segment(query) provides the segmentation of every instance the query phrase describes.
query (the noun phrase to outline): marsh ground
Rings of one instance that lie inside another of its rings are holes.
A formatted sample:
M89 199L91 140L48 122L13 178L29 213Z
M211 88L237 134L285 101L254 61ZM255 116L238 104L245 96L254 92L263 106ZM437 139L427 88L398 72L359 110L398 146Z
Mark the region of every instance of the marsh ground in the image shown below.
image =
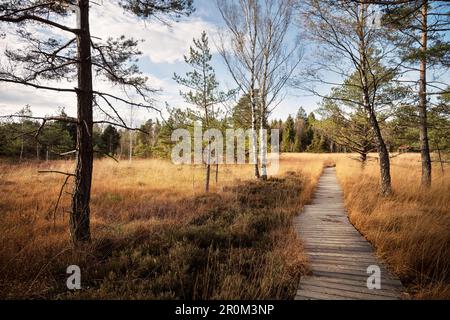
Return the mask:
M177 166L162 160L140 160L116 163L111 160L97 160L94 165L92 204L92 244L74 251L69 241L67 212L70 202L70 185L65 189L58 210L53 210L65 177L55 174L37 174L39 169L70 171L73 162L27 163L15 164L3 160L0 165L0 298L133 298L156 299L165 298L210 299L288 299L293 297L300 277L308 268L301 243L292 227L292 218L310 198L324 165L336 163L339 180L344 189L345 201L351 221L375 247L377 253L401 278L414 298L448 298L450 294L449 276L450 258L450 181L449 166L443 173L436 167L432 189L425 191L419 188L420 172L419 155L405 154L392 159L393 197L381 198L377 194L378 170L376 161L370 161L363 169L350 155L308 154L283 154L279 174L265 183L253 180L251 166L220 166L219 179L209 194L202 193L204 172L201 167ZM65 283L67 265L78 264L82 271L82 291L68 292Z

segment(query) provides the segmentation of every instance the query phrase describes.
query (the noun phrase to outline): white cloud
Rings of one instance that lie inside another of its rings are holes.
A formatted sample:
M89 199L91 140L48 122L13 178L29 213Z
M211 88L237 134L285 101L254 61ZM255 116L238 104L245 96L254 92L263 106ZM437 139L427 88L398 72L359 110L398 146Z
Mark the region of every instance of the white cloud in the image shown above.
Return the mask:
M126 12L113 1L105 1L99 6L93 5L91 11L91 35L105 40L109 37L118 37L122 35L145 40L139 47L145 57L156 64L173 64L183 60L183 56L188 50L194 37L198 37L204 29L213 37L217 32L213 25L199 18L192 17L177 23L173 22L171 28L158 21L145 22ZM29 103L34 114L39 116L55 114L59 107L64 107L70 116L76 114L76 101L73 93L62 93L36 89L19 85L0 83L0 115L10 114L17 111ZM179 88L171 79L164 79L155 74L145 73L149 79L148 83L154 88L163 90L153 97L156 101L157 106L162 109L166 100L173 106L178 106L183 102L178 94ZM14 49L21 47L20 39L11 33L4 39L0 39L0 62L5 63L5 58L2 54L5 48ZM38 24L29 29L38 34L45 29L45 35L55 37L67 36L67 33L56 33L56 29L41 28ZM94 82L95 90L111 92L123 96L116 88L112 88L107 82ZM154 112L142 111L135 110L135 117L140 121L158 115ZM129 107L117 102L117 107L125 119L130 111ZM54 84L60 87L76 87L75 83L59 82ZM75 26L75 17L71 16L63 22L68 25ZM2 29L7 25L1 24Z
M34 115L41 116L55 115L60 108L64 108L67 113L71 116L76 116L76 99L74 93L66 92L59 92L44 90L40 90L20 85L1 83L0 90L0 115L7 115L12 114L29 104ZM142 74L148 78L154 89L166 89L155 94L152 98L156 99L155 107L162 109L163 101L173 101L174 98L170 92L174 92L176 89L172 83L169 83L150 74ZM109 82L101 81L94 81L94 90L102 92L106 92L125 99L130 99L135 102L142 102L139 98L130 91L128 96L117 87L112 86ZM151 117L153 118L159 115L157 112L140 108L140 110L134 109L134 123L140 123ZM110 101L118 111L122 118L129 122L130 107L112 98ZM49 86L70 88L75 86L73 83L65 82L48 82ZM97 112L95 117L97 120L106 118L103 114ZM111 114L114 112L102 103L102 108Z
M173 63L183 60L183 56L188 50L193 38L198 38L203 30L214 36L217 32L215 26L200 19L192 17L183 21L177 23L173 22L171 28L156 20L145 22L130 14L114 3L108 2L104 2L103 6L93 7L91 23L92 35L104 39L108 37L117 37L123 35L137 39L143 39L146 41L139 46L144 56L148 57L153 63Z
M75 110L73 107L74 100L74 95L70 93L64 93L49 91L39 90L32 88L19 85L7 84L2 83L0 89L0 115L7 115L16 112L27 105L31 106L33 111L37 111L37 114L42 115L48 115L55 114L59 107L65 107L69 110Z

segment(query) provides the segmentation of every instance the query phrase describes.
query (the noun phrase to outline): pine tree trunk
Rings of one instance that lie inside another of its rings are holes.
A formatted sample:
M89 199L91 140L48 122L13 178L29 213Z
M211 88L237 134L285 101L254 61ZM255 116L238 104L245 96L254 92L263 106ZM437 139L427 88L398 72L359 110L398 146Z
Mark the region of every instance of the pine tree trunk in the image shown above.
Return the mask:
M375 144L376 142L379 157L380 175L381 184L380 187L380 194L383 196L387 196L392 193L390 169L390 162L389 153L383 138L376 115L374 107L370 100L370 96L369 85L367 76L369 68L368 62L366 54L367 53L366 40L366 20L367 6L368 4L363 2L360 6L360 36L359 51L360 57L359 57L362 86L363 104L364 108L368 114L370 123L375 135Z
M75 179L72 201L72 210L70 218L70 228L72 239L75 244L90 241L90 198L92 178L93 162L93 148L92 143L93 121L93 110L92 75L91 51L89 23L89 0L79 0L78 4L80 9L80 26L81 32L77 35L78 53L78 80L77 103L77 114L78 118L77 131L77 153Z
M210 172L211 166L212 165L208 164L206 166L206 173L205 190L207 192L209 192L210 186Z
M431 184L431 160L428 136L427 111L427 81L426 77L427 63L426 53L427 47L427 9L428 1L424 0L422 3L422 23L421 30L422 34L421 43L420 71L419 108L419 116L420 122L419 126L422 169L422 177L421 182L422 186L429 187Z
M383 196L387 196L391 194L392 190L391 183L390 166L390 162L389 153L383 138L381 132L378 122L374 113L370 111L370 121L375 134L375 139L377 147L380 163L379 161L380 169L381 183L380 194Z
M209 192L210 188L210 184L211 168L211 140L208 140L207 150L206 169L205 189L206 192Z
M20 161L18 162L22 162L23 158L24 146L24 139L22 135L21 139L21 143L20 156ZM23 133L23 122L22 120L21 129Z
M216 163L215 179L215 183L217 187L218 182L219 170L219 163Z
M130 138L129 145L129 160L130 164L132 162L133 152L133 134L131 130L129 132L129 140Z
M438 143L436 143L436 148L438 155L438 157L440 164L442 174L444 174L444 164L442 158L441 151L439 147Z
M364 170L366 166L367 162L367 154L366 150L362 150L364 151L361 151L360 155L361 169Z

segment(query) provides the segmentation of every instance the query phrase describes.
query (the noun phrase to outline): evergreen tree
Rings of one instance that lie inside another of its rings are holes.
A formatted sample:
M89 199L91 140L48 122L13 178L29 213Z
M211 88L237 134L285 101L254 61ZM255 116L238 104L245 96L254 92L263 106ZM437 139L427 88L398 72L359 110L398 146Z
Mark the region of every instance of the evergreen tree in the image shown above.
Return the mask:
M321 122L316 119L314 113L310 113L308 117L308 139L310 142L307 147L306 151L310 152L319 153L326 152L328 151L327 144L327 140L325 136L317 124Z
M120 135L116 128L112 125L108 125L103 132L101 136L102 146L102 150L105 154L113 156L115 155L118 148L120 144Z
M282 152L292 152L296 133L295 128L294 121L290 114L284 124L283 133L282 143L281 148Z
M192 71L187 72L184 78L174 73L174 80L179 84L189 89L189 91L180 93L186 102L197 107L201 111L197 114L202 123L204 128L209 129L219 114L218 109L215 109L216 105L229 99L234 95L234 90L225 92L219 90L219 83L217 82L215 72L211 64L212 56L210 52L208 37L205 31L203 31L200 39L193 39L194 45L190 47L189 56L184 57L187 64L192 67ZM210 150L210 141L207 145L207 154L208 158L205 160L206 168L205 190L208 192L210 183L210 169L211 165Z
M249 94L244 94L239 100L237 104L232 108L232 112L231 119L233 123L233 127L236 129L241 129L246 130L251 129L252 125L252 108L250 96ZM255 115L257 123L260 123L260 117L261 113L260 108L260 104L256 103L255 109L257 114ZM259 90L255 89L255 93L256 101L258 101L258 91Z
M300 107L297 113L295 120L295 127L296 133L294 143L294 152L301 152L306 150L306 144L305 137L307 129L307 116L306 112L303 107Z
M141 125L140 130L137 134L137 139L135 149L135 153L138 157L142 157L146 158L152 156L154 146L156 141L155 128L155 124L153 120L149 118L145 123Z
M44 127L38 141L41 145L42 149L45 153L45 157L48 161L55 155L57 155L73 150L73 141L70 135L70 132L66 130L64 126L62 128L59 123L50 123Z
M194 134L194 122L196 121L196 117L191 109L187 108L183 110L179 108L168 108L169 117L161 123L157 120L155 128L156 140L155 145L153 149L153 155L160 158L170 158L172 149L175 144L171 138L173 131L177 129L184 129L189 131L193 140Z
M384 25L389 29L389 37L398 47L403 66L406 71L418 73L417 107L418 111L416 124L419 129L419 140L422 163L422 174L421 185L427 187L431 185L432 162L430 152L429 130L428 115L430 108L429 96L444 91L446 87L442 87L442 82L428 79L427 74L430 70L450 67L450 42L446 34L449 29L450 23L448 16L448 5L443 1L419 0L412 0L390 3L379 3L385 7Z
M74 178L70 219L70 232L74 245L90 241L90 204L94 155L93 142L93 126L100 121L94 121L94 108L98 106L100 111L118 126L126 126L111 101L115 99L125 104L153 108L147 97L154 92L147 84L147 79L140 74L135 59L140 53L137 47L138 41L123 36L116 39L109 38L102 40L91 36L91 0L73 0L47 1L23 0L21 1L0 1L0 23L20 38L20 48L5 49L5 62L0 65L0 82L12 83L47 91L71 93L75 97L74 102L77 107L77 118L44 117L40 120L44 122L58 120L74 123L77 127L76 152L76 164L74 173L67 176ZM192 0L116 0L115 3L143 19L156 17L161 20L169 16L189 15L193 11ZM111 92L100 91L96 86L95 78L109 81L125 90L131 90L140 98L140 102L117 96ZM69 86L58 86L58 82L65 80L77 83ZM77 19L77 25L73 24L73 19ZM40 32L34 32L37 25Z

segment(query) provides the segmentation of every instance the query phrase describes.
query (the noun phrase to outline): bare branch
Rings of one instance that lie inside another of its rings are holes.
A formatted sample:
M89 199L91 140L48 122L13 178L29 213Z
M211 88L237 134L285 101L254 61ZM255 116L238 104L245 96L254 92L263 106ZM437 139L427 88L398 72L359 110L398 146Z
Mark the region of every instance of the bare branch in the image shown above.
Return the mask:
M68 176L75 177L76 175L72 173L62 172L64 171L50 170L39 170L38 173L45 173L43 174L50 173L54 173Z

